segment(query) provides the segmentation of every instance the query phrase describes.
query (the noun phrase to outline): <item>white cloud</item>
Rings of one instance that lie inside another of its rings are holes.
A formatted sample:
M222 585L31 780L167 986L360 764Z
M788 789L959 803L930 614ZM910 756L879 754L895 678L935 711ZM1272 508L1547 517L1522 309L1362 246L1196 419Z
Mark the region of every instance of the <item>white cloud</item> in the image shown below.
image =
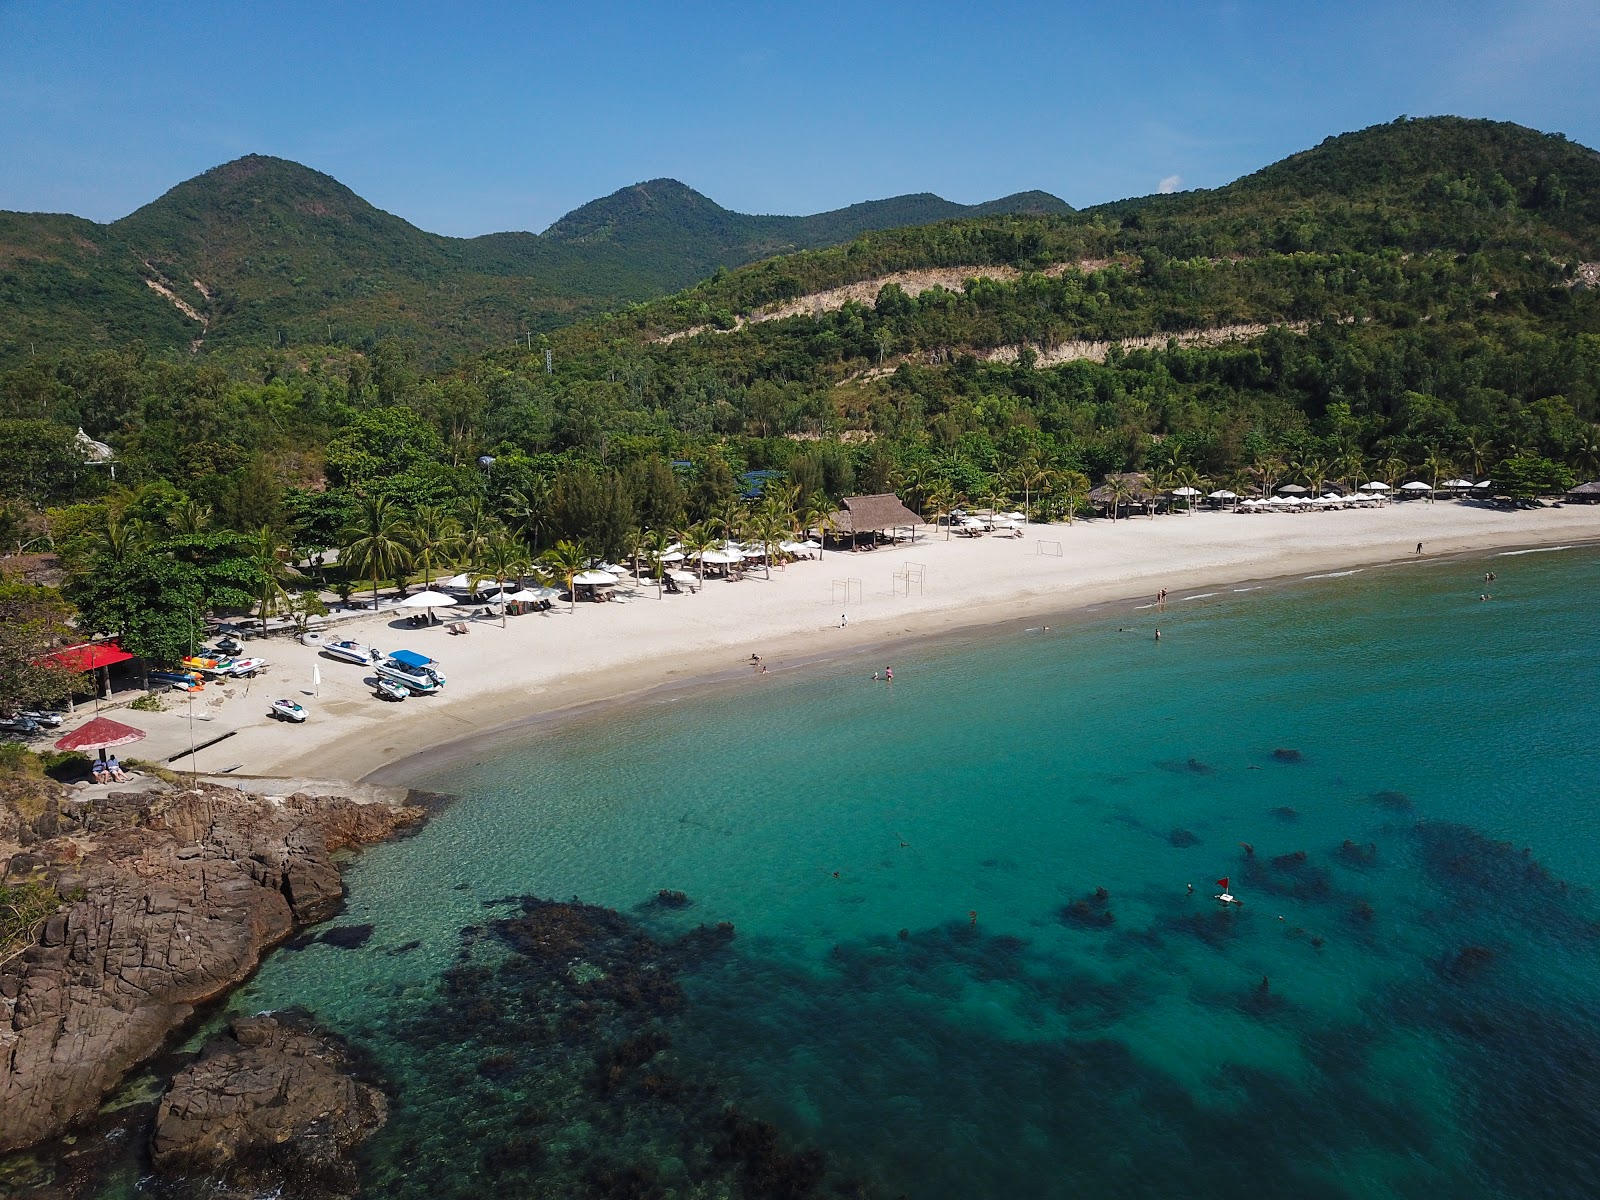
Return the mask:
M1158 188L1160 194L1170 194L1175 192L1182 186L1182 175L1174 174L1161 179Z

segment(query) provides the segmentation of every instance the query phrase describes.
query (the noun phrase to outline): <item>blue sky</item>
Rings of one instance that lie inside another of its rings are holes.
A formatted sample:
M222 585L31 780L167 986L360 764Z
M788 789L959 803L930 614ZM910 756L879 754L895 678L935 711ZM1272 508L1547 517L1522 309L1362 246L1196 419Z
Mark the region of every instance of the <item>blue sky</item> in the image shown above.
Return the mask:
M183 179L249 151L285 156L330 173L379 206L434 232L462 235L543 227L574 206L638 180L671 175L741 212L813 212L866 199L925 189L967 203L1037 186L1080 206L1169 187L1214 187L1332 134L1407 115L1453 113L1518 121L1600 147L1600 93L1591 70L1600 48L1600 3L1590 0L1429 3L1011 3L825 4L463 3L85 4L62 0L0 0L0 208L67 212L114 220Z

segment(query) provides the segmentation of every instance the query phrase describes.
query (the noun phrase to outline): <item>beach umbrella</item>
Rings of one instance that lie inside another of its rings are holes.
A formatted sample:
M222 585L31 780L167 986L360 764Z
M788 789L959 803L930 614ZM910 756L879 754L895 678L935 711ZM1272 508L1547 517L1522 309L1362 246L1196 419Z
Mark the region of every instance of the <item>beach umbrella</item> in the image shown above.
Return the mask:
M1474 486L1473 482L1468 480L1458 478L1445 481L1441 486L1451 488L1469 488Z
M1223 489L1210 493L1207 498L1218 500L1228 500L1237 499L1237 494L1229 490Z
M1401 490L1413 492L1429 491L1433 490L1430 485L1421 481L1411 481L1402 485Z
M1025 514L1019 511L1013 511L1000 514L1000 516L1013 521L1025 521Z
M785 553L798 553L806 547L801 543L786 540L779 543L779 550Z
M145 738L145 731L104 717L97 717L55 741L56 750L75 751L99 750L103 759L105 749L131 743Z
M667 573L670 578L679 583L693 584L698 582L698 577L692 572L684 570L674 570Z
M673 549L664 553L659 556L661 562L666 563L671 563L683 561L686 557L681 549Z
M468 589L471 585L471 577L467 574L461 573L444 580L438 581L438 586L442 588L457 589Z
M618 576L604 571L596 570L589 570L576 574L573 578L574 585L593 586L613 586L619 581Z
M413 608L427 608L453 606L458 603L456 598L445 593L434 590L426 590L408 596L400 602L400 607Z
M1196 497L1202 495L1199 489L1187 486L1174 489L1172 494L1177 496L1190 497Z
M1368 492L1384 492L1391 490L1389 485L1380 481L1370 481L1360 486L1360 490Z
M1290 483L1279 486L1276 490L1280 495L1290 496L1291 495L1306 495L1309 489L1297 484Z
M813 551L822 549L822 545L814 540L808 538L805 542L800 543L801 547L807 550Z
M717 550L708 550L698 556L701 562L712 564L732 564L742 561L742 555L739 551Z

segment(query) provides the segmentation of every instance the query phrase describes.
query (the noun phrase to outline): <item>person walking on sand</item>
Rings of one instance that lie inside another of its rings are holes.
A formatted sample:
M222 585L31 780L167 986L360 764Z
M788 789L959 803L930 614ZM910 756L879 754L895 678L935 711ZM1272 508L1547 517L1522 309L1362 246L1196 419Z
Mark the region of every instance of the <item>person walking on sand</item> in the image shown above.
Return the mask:
M1416 555L1421 556L1423 553L1423 543L1419 541L1416 545Z
M847 614L842 612L839 627L842 629L847 627L848 621Z

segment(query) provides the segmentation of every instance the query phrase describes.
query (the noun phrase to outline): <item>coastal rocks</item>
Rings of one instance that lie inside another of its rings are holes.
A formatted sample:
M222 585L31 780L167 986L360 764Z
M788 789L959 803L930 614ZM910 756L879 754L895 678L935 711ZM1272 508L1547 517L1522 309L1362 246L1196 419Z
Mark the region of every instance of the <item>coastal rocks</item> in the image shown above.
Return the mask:
M1305 759L1302 752L1297 749L1289 748L1275 748L1272 753L1272 757L1276 762L1289 764L1300 763Z
M1060 910L1059 917L1062 923L1074 928L1092 930L1109 928L1115 924L1115 917L1109 906L1109 892L1103 887L1098 887L1088 896L1072 901Z
M1167 835L1168 844L1178 848L1190 848L1201 844L1201 839L1191 831L1184 829L1175 829Z
M269 1192L282 1197L320 1198L353 1195L357 1184L351 1152L387 1120L387 1102L379 1089L352 1076L351 1056L339 1040L317 1031L303 1015L235 1017L229 1031L209 1041L197 1059L177 1075L160 1104L150 1148L153 1165L161 1175L195 1181L188 1188L211 1197L224 1193L223 1188L251 1195Z
M131 820L130 802L106 806L112 818L102 822L97 801L75 816L74 831L12 855L1 874L25 870L50 881L63 903L44 923L34 943L0 967L0 1152L32 1146L91 1113L131 1068L154 1055L199 1005L224 995L253 971L264 953L302 925L324 920L339 910L342 892L334 850L384 837L421 819L421 809L296 796L274 800L203 784L192 790L143 793Z

